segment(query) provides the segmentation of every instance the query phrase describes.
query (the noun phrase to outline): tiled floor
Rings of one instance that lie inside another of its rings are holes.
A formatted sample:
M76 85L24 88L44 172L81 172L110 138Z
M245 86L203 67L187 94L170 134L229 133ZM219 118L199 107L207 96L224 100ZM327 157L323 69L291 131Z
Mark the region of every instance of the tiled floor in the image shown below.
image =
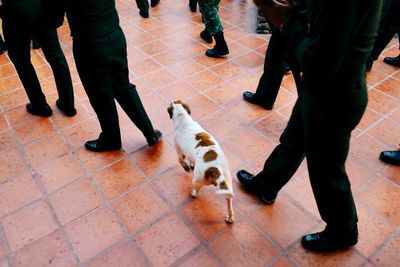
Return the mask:
M306 168L302 166L272 206L264 206L256 199L245 194L234 179L236 223L232 226L224 224L225 202L211 187L204 190L201 197L195 200L190 199L190 177L178 166L171 138L172 124L166 111L169 102L179 98L191 105L194 117L219 140L229 159L232 173L243 167L257 172L276 144L289 116L296 97L296 92L292 76L285 76L274 111L267 111L244 102L241 95L244 90L254 90L261 74L268 36L254 34L254 6L250 0L222 0L220 12L231 52L227 59L210 59L203 55L207 45L197 37L203 28L199 14L190 12L186 0L162 0L159 6L152 9L150 19L141 19L133 0L117 2L122 25L127 37L131 79L137 86L147 110L155 126L163 131L165 137L162 143L153 148L146 147L144 138L121 111L121 119L124 151L98 154L83 149L84 141L98 137L99 126L77 75L71 52L71 39L66 25L60 29L60 36L73 76L78 115L72 118L63 117L55 108L56 92L52 73L40 51L33 51L32 57L44 90L55 112L49 119L33 117L25 111L26 95L11 63L5 55L0 57L0 266L193 266L400 266L400 168L386 165L378 160L379 151L397 148L400 141L400 70L377 61L368 77L370 103L364 117L354 134L347 166L358 208L360 236L358 245L353 249L325 255L308 254L299 244L299 236L323 228L311 191ZM397 41L393 41L383 55L397 55Z

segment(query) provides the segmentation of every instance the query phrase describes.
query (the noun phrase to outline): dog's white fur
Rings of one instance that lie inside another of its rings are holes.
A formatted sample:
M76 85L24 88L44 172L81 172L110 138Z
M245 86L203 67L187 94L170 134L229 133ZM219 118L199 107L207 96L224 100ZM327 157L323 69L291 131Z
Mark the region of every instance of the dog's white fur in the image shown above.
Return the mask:
M174 102L169 106L168 111L173 122L174 126L174 138L176 151L181 165L188 172L193 171L193 180L192 178L193 189L191 195L194 197L198 197L201 186L214 184L218 189L217 193L225 195L228 207L228 214L224 220L228 223L234 223L234 218L232 206L233 191L231 174L227 160L221 148L215 138L202 128L190 115L190 110L188 106L179 100Z

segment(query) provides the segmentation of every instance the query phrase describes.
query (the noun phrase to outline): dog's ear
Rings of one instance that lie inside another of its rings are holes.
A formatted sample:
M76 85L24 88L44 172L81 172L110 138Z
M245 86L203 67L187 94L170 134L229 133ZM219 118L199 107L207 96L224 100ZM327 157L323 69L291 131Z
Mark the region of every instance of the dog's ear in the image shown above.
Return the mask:
M172 104L170 104L170 105L167 109L168 112L169 114L171 120L173 116L173 112L174 108Z
M189 115L191 115L191 111L188 105L184 103L182 103L183 108L186 110Z

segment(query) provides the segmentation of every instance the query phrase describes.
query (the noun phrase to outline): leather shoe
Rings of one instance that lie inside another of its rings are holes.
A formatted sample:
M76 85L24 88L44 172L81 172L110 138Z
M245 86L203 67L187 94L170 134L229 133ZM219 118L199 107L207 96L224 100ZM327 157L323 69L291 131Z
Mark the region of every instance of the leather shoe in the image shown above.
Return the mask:
M43 117L47 117L51 116L53 112L51 108L47 103L43 106L34 106L30 103L29 102L26 106L27 111L31 114Z
M212 43L213 39L211 34L210 33L207 29L205 29L200 33L200 37L207 43Z
M65 115L69 117L73 117L72 116L76 115L77 112L75 108L74 107L70 108L66 108L62 105L61 104L59 100L56 100L56 105L59 110Z
M243 94L243 99L248 102L254 104L258 105L268 110L272 110L274 105L272 104L268 105L270 104L261 103L263 102L257 98L255 94L256 93L248 92L250 91L245 91Z
M147 142L150 147L154 145L160 141L162 137L162 133L158 130L156 130L158 129L154 130L154 132L152 136L146 138Z
M400 166L400 150L396 151L384 151L380 153L380 159L385 162L391 164L395 165Z
M256 185L254 179L254 175L251 174L245 170L239 170L237 173L237 177L239 181L247 192L260 198L265 204L269 205L274 203L276 199L277 195L277 193L275 193L261 192L259 186Z
M205 55L206 53L206 56L214 58L223 58L227 55L229 54L229 49L221 48L219 46L215 45L214 48L210 49L207 49Z
M151 0L151 7L154 7L159 4L160 0Z
M353 246L357 244L358 240L358 234L354 234L340 235L335 234L327 235L325 231L321 231L323 232L314 233L303 236L301 240L301 245L308 250L316 252L330 252Z
M105 139L103 133L100 133L99 138L95 140L91 140L86 142L85 144L85 148L91 151L98 152L112 151L121 149L121 142L116 142L114 143L105 141Z
M383 61L388 64L393 66L400 67L400 55L396 56L398 57L388 57L384 58L384 60Z

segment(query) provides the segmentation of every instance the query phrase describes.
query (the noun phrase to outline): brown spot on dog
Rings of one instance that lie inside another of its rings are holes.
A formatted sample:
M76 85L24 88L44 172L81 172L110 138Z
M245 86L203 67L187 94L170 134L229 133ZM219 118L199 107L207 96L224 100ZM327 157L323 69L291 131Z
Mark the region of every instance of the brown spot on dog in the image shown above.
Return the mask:
M173 116L173 112L174 108L172 104L171 103L167 110L169 114L170 118L171 120Z
M216 185L217 184L216 181L221 175L220 171L215 167L209 167L205 172L205 173L204 177L207 185L211 185L212 184Z
M217 153L213 150L210 150L206 152L203 157L204 162L208 162L213 161L218 157Z
M177 104L181 104L185 110L186 110L189 115L191 114L191 110L190 110L189 106L180 100L177 100L172 103Z
M211 138L209 134L205 132L201 132L201 133L196 134L196 140L200 140L199 141L195 148L198 148L200 146L211 146L216 144L211 140Z
M228 187L226 182L224 181L220 183L219 188L222 190L228 190Z

